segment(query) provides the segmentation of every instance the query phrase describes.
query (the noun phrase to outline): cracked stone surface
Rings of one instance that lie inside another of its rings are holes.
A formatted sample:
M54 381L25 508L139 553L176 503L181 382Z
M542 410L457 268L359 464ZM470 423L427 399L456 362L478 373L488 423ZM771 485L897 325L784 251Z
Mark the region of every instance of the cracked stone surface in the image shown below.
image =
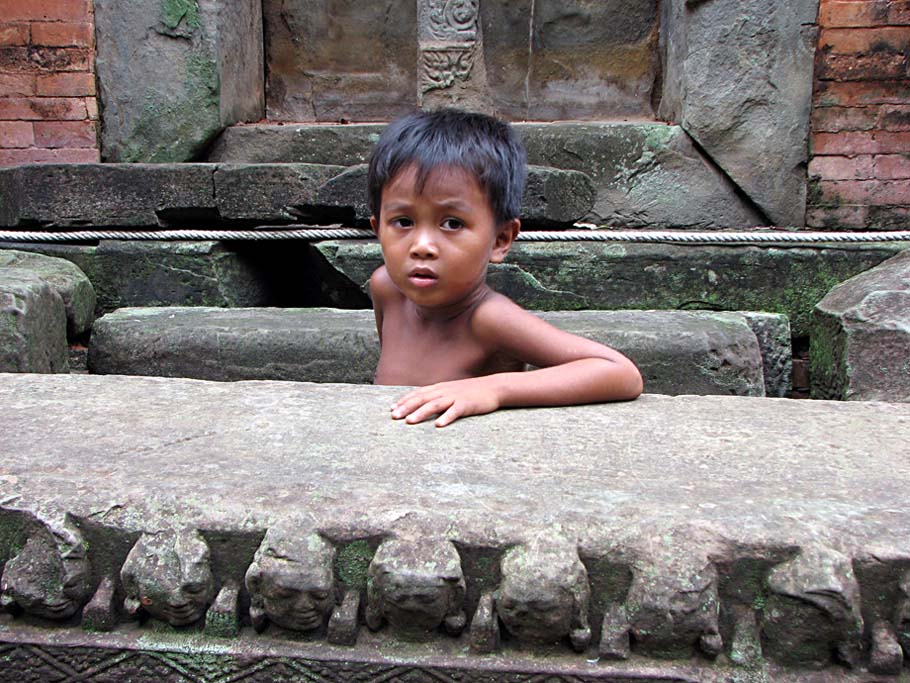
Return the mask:
M41 277L25 269L13 267L0 267L0 372L43 373L68 372L67 341L67 320L64 303L59 293Z

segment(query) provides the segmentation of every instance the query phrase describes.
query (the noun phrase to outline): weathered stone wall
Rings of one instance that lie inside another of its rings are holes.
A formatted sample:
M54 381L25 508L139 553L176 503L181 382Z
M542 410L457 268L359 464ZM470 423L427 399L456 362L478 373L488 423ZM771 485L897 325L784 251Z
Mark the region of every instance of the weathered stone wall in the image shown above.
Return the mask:
M92 0L4 0L0 5L0 166L37 162L94 162L99 160L97 135L98 109L96 97L94 55L94 14Z
M820 228L872 228L889 229L905 227L910 216L910 51L910 3L906 0L821 0L819 16L820 35L816 57L816 78L812 124L812 160L809 167L810 189L807 225Z

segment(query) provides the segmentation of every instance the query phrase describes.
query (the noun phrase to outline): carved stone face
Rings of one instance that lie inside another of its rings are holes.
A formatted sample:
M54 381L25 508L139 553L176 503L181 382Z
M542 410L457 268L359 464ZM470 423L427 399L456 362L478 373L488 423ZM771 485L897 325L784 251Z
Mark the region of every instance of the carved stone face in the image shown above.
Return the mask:
M384 542L377 551L369 570L367 621L371 628L378 628L383 619L396 631L407 637L420 637L433 632L444 624L447 631L453 634L459 632L464 625L463 605L465 585L458 554L451 542L434 540L409 541L395 539Z
M496 601L496 611L509 633L521 641L536 643L553 643L570 636L575 647L582 647L591 638L587 621L589 590L586 572L573 546L556 544L530 547L519 546L506 553L502 563L502 579Z
M41 534L30 536L22 551L15 557L8 561L4 569L0 586L4 605L16 604L28 614L45 619L60 620L73 616L87 600L89 591L88 580L89 568L80 542L63 549L48 536Z
M208 546L199 533L194 531L164 531L154 534L143 534L130 552L121 571L121 577L127 594L126 605L128 611L135 612L140 606L151 615L174 626L182 626L192 624L203 617L215 593L214 579L211 571Z
M335 605L335 584L333 571L334 547L316 534L311 534L301 539L291 538L270 530L263 541L247 573L246 581L251 597L251 612L255 623L264 618L283 628L296 631L310 631L322 627Z

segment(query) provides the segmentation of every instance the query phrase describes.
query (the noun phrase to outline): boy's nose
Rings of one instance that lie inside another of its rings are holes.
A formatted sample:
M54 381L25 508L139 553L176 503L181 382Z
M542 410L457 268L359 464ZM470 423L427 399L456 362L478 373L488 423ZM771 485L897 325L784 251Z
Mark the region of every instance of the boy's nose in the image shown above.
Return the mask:
M438 249L433 231L425 228L414 228L412 234L412 239L410 251L411 256L417 258L435 258L438 254Z

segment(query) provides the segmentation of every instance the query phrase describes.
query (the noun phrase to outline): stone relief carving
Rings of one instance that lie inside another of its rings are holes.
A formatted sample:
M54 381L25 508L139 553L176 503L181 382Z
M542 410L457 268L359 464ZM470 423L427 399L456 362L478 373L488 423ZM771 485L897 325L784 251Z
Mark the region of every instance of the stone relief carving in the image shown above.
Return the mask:
M477 24L479 8L479 0L425 0L426 8L427 28L433 39L448 42L458 41L465 42L472 42L476 40Z
M819 545L806 546L795 558L773 568L768 577L768 587L771 593L763 611L762 626L763 650L766 655L785 663L820 667L831 663L831 652L835 651L842 662L852 665L856 664L860 651L863 628L863 620L860 611L860 592L850 559L835 549Z
M418 22L420 57L420 93L424 94L433 90L450 88L458 81L467 81L473 68L479 35L478 26L479 0L421 0L418 5Z
M30 534L22 550L5 564L0 582L0 605L6 608L17 606L29 615L46 619L61 620L71 618L90 598L90 567L81 532L67 519L60 522L48 522Z
M368 571L366 622L370 630L378 630L385 622L397 633L406 638L422 639L431 635L441 627L450 635L459 635L467 622L464 610L465 583L459 554L453 544L446 540L422 537L387 539L379 546Z
M458 80L465 80L469 75L474 61L474 48L448 48L425 50L421 52L421 60L423 79L421 88L424 93L430 90L451 87Z
M520 642L541 644L559 642L567 638L576 651L584 651L592 638L588 615L590 591L586 569L574 545L564 541L548 539L538 539L528 544L511 548L504 556L501 564L502 582L495 596L496 611L507 632Z
M215 594L215 585L210 563L210 552L206 542L198 531L189 529L179 530L166 529L151 533L143 533L128 555L121 569L121 581L126 594L124 606L128 613L135 614L141 609L153 617L175 626L186 626L199 621L204 615Z
M317 533L296 536L281 529L273 528L267 532L246 573L246 585L250 595L250 616L255 629L262 631L268 622L293 631L313 631L324 626L337 602L333 565L336 556L334 547Z

